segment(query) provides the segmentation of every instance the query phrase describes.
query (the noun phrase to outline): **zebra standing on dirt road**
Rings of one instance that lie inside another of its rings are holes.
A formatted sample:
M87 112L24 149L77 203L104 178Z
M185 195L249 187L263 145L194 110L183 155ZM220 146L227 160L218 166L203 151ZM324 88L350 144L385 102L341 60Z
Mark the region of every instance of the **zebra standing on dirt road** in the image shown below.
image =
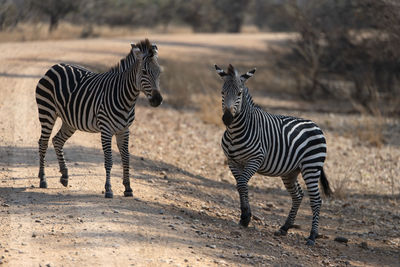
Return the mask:
M68 170L65 163L63 152L63 146L67 139L71 137L76 130L95 133L101 132L101 139L105 160L106 179L105 188L105 198L113 198L110 180L110 174L112 163L111 141L113 135L116 135L117 143L122 158L123 172L123 183L125 187L124 196L133 196L129 178L129 153L128 149L129 137L129 128L135 117L135 104L138 96L141 91L145 94L151 106L156 107L162 103L162 97L159 90L160 67L157 60L157 47L146 40L132 45L131 51L117 66L104 73L94 73L82 67L63 63L52 66L39 81L36 90L36 99L41 127L41 136L39 140L40 170L39 168L40 188L47 188L47 184L44 171L44 161L49 139L57 117L63 119L61 128L52 140L58 160L61 174L60 182L66 187L68 183Z
M318 227L321 202L318 184L320 179L325 193L328 196L331 192L328 181L323 170L323 166L326 156L326 144L324 136L320 128L312 121L293 117L269 114L254 104L245 84L246 80L254 74L254 69L240 76L231 64L226 72L215 65L217 72L223 79L222 95L223 121L226 127L222 140L222 148L228 160L229 167L237 183L237 187L240 197L241 214L240 225L247 227L251 218L251 211L248 198L248 188L247 183L256 172L263 175L276 176L281 176L284 184L292 199L292 207L284 224L274 235L286 235L288 230L293 227L295 218L303 196L302 190L297 180L297 176L301 172L308 190L313 215L311 232L306 245L315 245L315 239L318 235Z

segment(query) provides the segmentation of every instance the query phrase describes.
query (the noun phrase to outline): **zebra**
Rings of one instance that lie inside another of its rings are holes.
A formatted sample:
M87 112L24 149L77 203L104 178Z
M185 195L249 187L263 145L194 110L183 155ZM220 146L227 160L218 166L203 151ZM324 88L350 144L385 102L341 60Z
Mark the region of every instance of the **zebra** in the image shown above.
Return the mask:
M73 135L76 130L93 133L101 133L102 148L104 153L104 164L106 172L105 198L113 198L113 193L110 181L110 173L112 166L111 140L114 134L116 136L117 144L122 159L123 173L123 183L125 187L124 196L129 197L133 196L129 176L129 153L128 149L129 137L129 126L133 123L135 116L135 106L139 93L143 91L151 106L156 107L162 103L162 97L160 93L159 78L161 71L158 61L158 48L147 39L136 44L131 44L131 49L128 55L115 66L105 73L96 73L80 66L62 63L53 65L39 81L36 88L36 99L41 127L41 135L39 141L39 168L40 188L48 188L44 170L45 156L51 132L57 118L60 117L62 121L62 126L52 140L59 164L59 168L61 175L60 181L63 186L68 186L68 170L64 158L63 147L66 141Z
M303 192L296 177L301 172L308 190L313 217L311 231L306 244L311 246L315 244L315 240L318 235L319 214L322 201L319 192L318 183L320 179L325 194L328 196L332 193L323 169L323 165L326 157L326 142L322 130L312 121L294 117L271 114L263 110L254 103L245 82L255 73L256 68L240 76L233 66L229 65L227 72L215 65L215 69L224 81L222 88L222 94L223 122L226 128L222 138L222 148L228 161L228 165L236 181L237 188L240 198L240 206L241 210L240 225L247 227L251 219L251 212L248 194L248 181L256 172L262 175L275 176L281 176L284 184L292 199L292 206L286 221L274 235L281 236L286 235L288 230L293 227L297 212L303 197Z

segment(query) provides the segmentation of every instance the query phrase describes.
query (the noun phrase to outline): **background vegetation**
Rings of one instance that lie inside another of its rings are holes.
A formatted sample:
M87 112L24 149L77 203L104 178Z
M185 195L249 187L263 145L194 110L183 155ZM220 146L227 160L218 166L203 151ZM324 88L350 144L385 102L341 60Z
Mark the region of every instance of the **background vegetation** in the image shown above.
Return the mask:
M45 38L62 38L75 37L84 38L114 35L128 35L133 30L146 29L145 32L171 33L179 31L202 33L279 32L294 32L293 38L289 38L290 42L278 43L273 52L265 52L258 67L268 67L271 73L258 81L271 92L287 93L309 101L328 99L333 103L345 102L351 107L351 111L378 116L398 116L400 112L400 53L398 47L400 39L400 3L395 0L209 0L92 0L85 1L70 0L0 0L0 40L10 42L12 34L20 34L19 40L27 40ZM191 94L204 92L204 88L217 86L204 79L209 73L202 76L180 78L168 74L167 87L175 89L176 97L171 97L173 106L178 107L191 106L190 100ZM167 73L177 71L184 74L188 67L172 62L163 62ZM237 61L239 67L248 67L246 62ZM203 69L211 62L201 62ZM61 21L65 26L62 30L58 30ZM253 53L254 58L260 57L259 53ZM43 34L43 24L47 28ZM373 124L372 128L380 128Z

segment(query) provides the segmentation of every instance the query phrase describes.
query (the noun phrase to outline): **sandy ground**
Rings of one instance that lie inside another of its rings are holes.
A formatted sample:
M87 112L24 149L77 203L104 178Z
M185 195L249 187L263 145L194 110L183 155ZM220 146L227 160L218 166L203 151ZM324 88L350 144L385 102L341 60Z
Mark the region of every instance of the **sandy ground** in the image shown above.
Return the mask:
M301 228L294 229L285 237L276 237L272 234L283 222L290 207L290 199L279 178L256 176L250 181L250 198L254 216L249 228L245 229L238 226L239 202L233 179L226 165L220 144L223 127L204 123L194 110L174 110L167 103L156 109L149 107L143 98L137 105L137 120L131 128L130 161L134 198L123 198L121 161L114 141L113 147L114 163L112 171L113 199L105 199L103 195L105 176L100 139L100 135L78 132L65 144L65 153L70 175L69 187L65 189L59 182L59 175L54 149L50 146L47 155L46 173L49 189L39 189L37 143L40 131L34 92L37 81L52 64L63 61L81 64L89 67L101 65L112 66L129 51L129 38L46 42L6 43L0 45L0 264L11 266L243 266L251 265L272 266L400 266L400 181L398 175L400 168L399 127L397 121L385 120L387 144L380 148L367 146L347 129L361 120L358 115L314 111L306 103L259 96L255 100L273 111L311 118L321 125L327 136L329 156L326 165L326 171L333 187L340 197L324 200L320 222L320 238L314 248L305 247L305 242L311 223L311 213L307 196L304 200L296 222ZM213 48L219 48L220 57L234 58L235 48L262 50L271 42L278 42L285 36L263 35L197 35L153 36L160 49L160 57L178 59L177 53L198 57L213 56ZM346 237L349 243L340 243L333 240L339 236Z

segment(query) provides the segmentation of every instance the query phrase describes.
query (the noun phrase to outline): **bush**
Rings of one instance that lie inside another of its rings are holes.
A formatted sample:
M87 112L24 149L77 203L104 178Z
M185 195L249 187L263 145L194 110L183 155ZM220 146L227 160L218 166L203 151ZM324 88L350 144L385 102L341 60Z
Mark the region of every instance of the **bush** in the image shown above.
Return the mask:
M352 0L326 1L307 1L308 5L301 6L294 4L288 6L288 12L299 33L299 37L292 45L292 52L286 57L284 66L290 69L296 78L299 92L305 98L314 98L326 94L349 100L360 111L373 114L400 114L400 93L399 89L400 73L400 52L396 47L400 40L400 19L397 15L400 11L400 4L394 1L378 0Z

